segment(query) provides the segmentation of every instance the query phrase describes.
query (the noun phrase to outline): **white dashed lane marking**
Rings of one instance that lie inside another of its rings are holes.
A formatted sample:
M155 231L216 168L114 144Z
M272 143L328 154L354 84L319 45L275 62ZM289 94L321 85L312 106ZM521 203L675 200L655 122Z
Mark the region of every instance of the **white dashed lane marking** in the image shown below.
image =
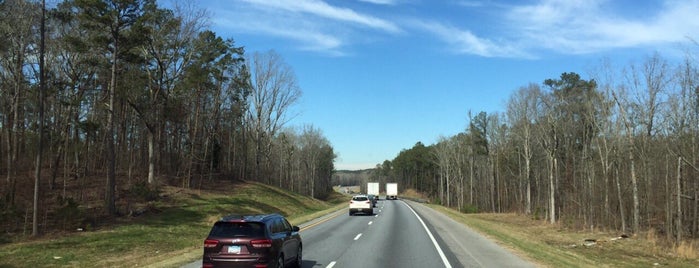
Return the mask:
M362 235L361 233L357 235L354 239L355 241L359 239Z

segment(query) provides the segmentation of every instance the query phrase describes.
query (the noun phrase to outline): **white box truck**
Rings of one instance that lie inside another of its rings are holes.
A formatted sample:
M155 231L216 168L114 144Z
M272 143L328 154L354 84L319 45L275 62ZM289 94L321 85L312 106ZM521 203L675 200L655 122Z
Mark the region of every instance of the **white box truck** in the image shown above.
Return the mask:
M367 194L376 196L378 199L379 193L379 183L377 182L368 182L367 189Z
M386 186L386 199L393 199L393 200L397 199L398 190L397 186L398 187L397 183L387 183Z
M379 183L377 182L369 182L367 185L367 195L371 200L373 208L377 206L377 202L379 198Z

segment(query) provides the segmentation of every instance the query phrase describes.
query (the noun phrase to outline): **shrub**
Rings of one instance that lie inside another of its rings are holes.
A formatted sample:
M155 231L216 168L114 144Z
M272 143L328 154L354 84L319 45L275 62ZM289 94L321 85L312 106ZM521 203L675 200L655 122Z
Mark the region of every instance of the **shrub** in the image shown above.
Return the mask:
M68 228L72 228L74 223L81 222L83 219L83 211L79 208L79 204L72 198L68 198L58 197L58 203L60 206L56 212L57 219L64 229Z
M478 213L479 211L477 206L468 204L465 204L462 208L463 213L467 214L471 214Z
M146 182L138 182L129 187L129 192L132 196L145 201L153 201L158 199L160 192L158 188L150 185Z

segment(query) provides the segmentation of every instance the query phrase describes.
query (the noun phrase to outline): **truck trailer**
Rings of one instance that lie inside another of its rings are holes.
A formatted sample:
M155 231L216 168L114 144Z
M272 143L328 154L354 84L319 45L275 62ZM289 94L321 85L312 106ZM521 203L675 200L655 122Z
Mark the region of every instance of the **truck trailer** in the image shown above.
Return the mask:
M367 187L367 194L376 196L378 199L379 193L379 183L377 182L368 182Z
M397 183L387 183L386 186L386 198L387 200L391 199L396 200L397 198L398 190L397 186L398 187Z

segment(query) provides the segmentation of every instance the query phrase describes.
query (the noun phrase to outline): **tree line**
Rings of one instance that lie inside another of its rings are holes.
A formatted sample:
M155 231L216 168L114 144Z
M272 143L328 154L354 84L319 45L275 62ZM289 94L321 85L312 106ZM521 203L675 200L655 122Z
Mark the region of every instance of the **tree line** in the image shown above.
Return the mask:
M375 176L400 183L402 189L413 188L429 194L436 202L467 212L519 212L554 223L560 223L586 229L618 230L631 234L652 229L675 241L699 236L699 104L699 74L695 54L688 52L680 63L672 64L657 53L622 68L615 68L606 60L586 80L576 73L563 73L560 77L522 86L511 94L504 113L468 113L469 123L465 130L451 137L441 137L435 144L427 146L420 142L402 151L393 159L377 166Z
M103 184L105 214L113 215L117 212L115 194L118 185L142 182L152 185L174 182L183 187L196 187L201 182L218 177L259 181L320 198L331 191L330 181L336 157L332 146L319 129L309 125L294 128L287 125L294 116L293 108L302 94L292 68L275 51L247 53L231 39L219 36L208 28L208 13L185 1L176 2L173 8L159 7L155 0L65 0L47 8L45 2L25 0L0 0L0 97L0 174L5 175L1 206L4 213L23 210L31 206L30 201L16 199L18 181L34 178L36 187L34 204L39 203L45 191L61 191L67 183L83 185L92 180L100 180ZM82 201L88 197L80 195L63 197ZM34 168L35 176L27 175Z

